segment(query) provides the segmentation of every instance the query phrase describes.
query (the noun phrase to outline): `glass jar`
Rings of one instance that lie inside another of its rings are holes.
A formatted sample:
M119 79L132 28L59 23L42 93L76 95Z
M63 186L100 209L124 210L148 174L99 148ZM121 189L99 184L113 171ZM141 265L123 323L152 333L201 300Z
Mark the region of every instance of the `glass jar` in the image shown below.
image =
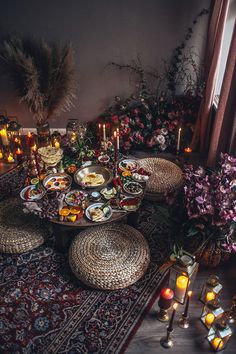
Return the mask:
M69 139L71 142L75 142L77 138L78 132L78 125L79 127L78 119L69 119L66 128L66 134Z
M46 122L40 125L37 125L37 133L39 142L46 143L50 142L49 141L50 135L50 129L49 122Z

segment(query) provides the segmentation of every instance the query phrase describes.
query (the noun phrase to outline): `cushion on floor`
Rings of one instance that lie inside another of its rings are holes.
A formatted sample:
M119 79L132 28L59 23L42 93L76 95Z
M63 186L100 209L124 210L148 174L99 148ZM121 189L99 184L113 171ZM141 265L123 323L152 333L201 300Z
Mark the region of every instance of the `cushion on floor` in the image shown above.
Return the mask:
M150 259L150 254L147 242L140 232L130 226L122 224L113 224L108 225L93 227L86 229L76 236L71 245L69 255L70 266L76 277L86 284L94 288L101 289L107 289L112 290L124 288L134 283L143 276L147 269Z

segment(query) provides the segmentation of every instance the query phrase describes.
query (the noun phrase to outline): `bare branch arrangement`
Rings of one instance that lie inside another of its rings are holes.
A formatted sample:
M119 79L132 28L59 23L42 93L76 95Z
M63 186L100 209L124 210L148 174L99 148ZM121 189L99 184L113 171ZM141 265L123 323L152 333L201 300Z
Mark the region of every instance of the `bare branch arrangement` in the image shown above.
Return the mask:
M75 97L75 90L73 52L70 44L61 45L53 44L51 45L44 40L24 39L17 37L13 37L3 41L0 45L0 63L5 73L13 83L16 89L21 102L26 102L36 122L37 126L44 124L53 114L58 115L62 112L70 110L73 105L73 100Z

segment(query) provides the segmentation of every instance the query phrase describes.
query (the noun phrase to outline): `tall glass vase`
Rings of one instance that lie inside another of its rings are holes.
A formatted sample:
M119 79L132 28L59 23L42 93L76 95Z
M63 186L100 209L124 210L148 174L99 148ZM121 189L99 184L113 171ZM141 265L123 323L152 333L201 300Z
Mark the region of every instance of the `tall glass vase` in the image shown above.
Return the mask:
M48 120L47 122L40 124L37 125L37 131L38 139L39 143L44 144L45 144L49 143L50 139L50 128Z

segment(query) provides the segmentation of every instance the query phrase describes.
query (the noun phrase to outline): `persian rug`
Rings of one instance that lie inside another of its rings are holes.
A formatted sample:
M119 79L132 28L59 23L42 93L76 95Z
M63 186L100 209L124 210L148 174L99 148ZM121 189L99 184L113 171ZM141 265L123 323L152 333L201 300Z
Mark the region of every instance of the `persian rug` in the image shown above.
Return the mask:
M95 353L108 354L122 353L140 325L144 316L151 307L159 292L160 286L169 267L168 263L162 264L168 259L170 238L168 223L164 222L160 211L155 203L144 202L138 214L137 227L147 239L151 252L151 263L144 277L130 287L116 291L102 291L89 288L76 279L70 269L68 261L68 250L63 253L58 252L54 247L54 240L52 235L48 236L43 245L30 252L19 254L0 254L0 352L10 354L35 354L66 353L70 354L79 353ZM0 213L1 213L3 201L0 205Z

